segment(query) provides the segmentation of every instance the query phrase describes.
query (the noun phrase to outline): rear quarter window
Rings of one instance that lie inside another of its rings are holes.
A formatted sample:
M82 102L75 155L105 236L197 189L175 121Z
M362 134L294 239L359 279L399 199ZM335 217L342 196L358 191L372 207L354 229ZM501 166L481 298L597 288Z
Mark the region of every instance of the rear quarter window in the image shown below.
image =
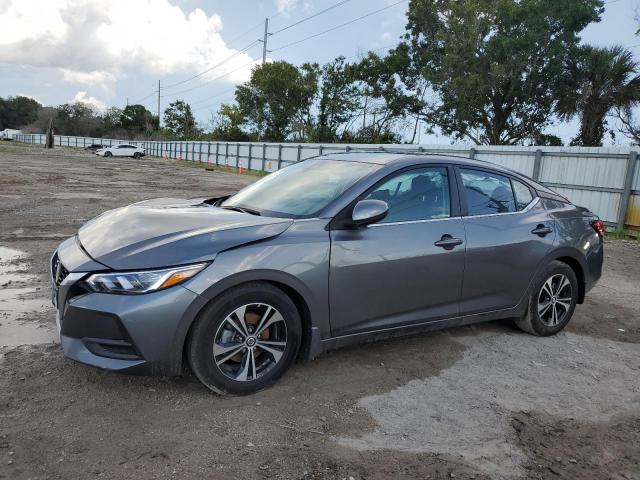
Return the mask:
M517 210L520 211L526 208L533 200L533 196L529 187L523 183L517 180L512 179L513 193L514 191L516 206Z

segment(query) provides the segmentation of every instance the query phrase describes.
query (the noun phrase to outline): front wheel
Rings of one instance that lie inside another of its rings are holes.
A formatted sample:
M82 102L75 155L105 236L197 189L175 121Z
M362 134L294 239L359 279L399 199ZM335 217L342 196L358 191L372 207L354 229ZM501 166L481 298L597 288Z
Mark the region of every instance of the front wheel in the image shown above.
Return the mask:
M104 153L104 157L111 157L112 155L112 153L108 151Z
M547 336L555 334L562 330L569 322L574 312L577 303L578 293L578 285L575 273L569 265L559 261L552 261L536 278L531 295L527 312L523 317L515 320L516 325L523 330L536 336Z
M196 377L207 387L217 393L243 395L250 394L273 384L292 364L298 352L301 340L301 321L299 313L293 301L279 289L267 283L250 283L227 291L215 299L200 313L190 333L187 347L189 364Z
M141 154L139 152L135 152L133 155L134 160L135 159L137 159L141 158Z

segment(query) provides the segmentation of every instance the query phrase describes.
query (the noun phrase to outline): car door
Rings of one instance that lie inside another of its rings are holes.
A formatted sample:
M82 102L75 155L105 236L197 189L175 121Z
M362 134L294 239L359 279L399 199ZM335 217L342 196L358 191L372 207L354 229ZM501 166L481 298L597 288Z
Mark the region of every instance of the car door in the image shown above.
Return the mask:
M390 207L387 217L377 223L364 228L331 230L330 276L329 280L331 327L334 336L406 325L457 316L464 267L465 235L463 223L459 215L459 202L452 168L442 165L407 169L393 174L380 182L361 197L386 201Z
M466 234L466 261L460 308L460 313L466 315L513 307L521 300L542 259L546 256L553 244L555 233L555 224L531 188L518 178L489 170L459 167L457 171L461 195L463 218Z
M114 156L123 156L124 154L124 152L123 145L117 145L113 147L112 148L111 150Z

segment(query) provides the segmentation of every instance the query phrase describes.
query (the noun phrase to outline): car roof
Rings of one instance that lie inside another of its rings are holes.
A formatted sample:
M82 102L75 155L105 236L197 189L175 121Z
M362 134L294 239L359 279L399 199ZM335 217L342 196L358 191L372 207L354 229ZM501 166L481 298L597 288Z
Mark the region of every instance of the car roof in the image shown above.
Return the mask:
M434 153L421 152L413 153L397 152L399 153L385 152L350 152L348 153L340 153L326 154L317 158L321 159L347 161L384 165L388 165L396 163L413 163L417 164L440 163L454 163L469 166L484 167L511 173L521 174L496 164L486 161L471 159L467 157Z
M486 161L473 159L466 157L436 153L420 152L413 153L401 152L389 152L373 151L371 152L359 152L337 153L326 154L316 158L321 159L347 161L366 163L391 166L397 163L399 167L415 164L446 163L458 164L462 166L489 169L509 175L518 177L525 180L539 192L544 192L551 197L557 197L566 200L566 199L551 189L543 185L524 174L497 164Z

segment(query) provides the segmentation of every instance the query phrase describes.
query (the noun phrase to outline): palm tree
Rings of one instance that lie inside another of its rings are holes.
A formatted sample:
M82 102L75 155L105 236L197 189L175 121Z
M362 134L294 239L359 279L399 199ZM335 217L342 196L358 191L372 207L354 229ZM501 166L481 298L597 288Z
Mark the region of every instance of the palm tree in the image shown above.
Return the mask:
M638 75L638 63L634 61L632 53L620 46L605 48L585 46L577 52L561 80L558 103L556 109L561 120L569 120L578 115L580 122L579 134L571 141L571 145L594 146L601 146L607 126L606 118L612 109L630 109L640 102L640 75Z

